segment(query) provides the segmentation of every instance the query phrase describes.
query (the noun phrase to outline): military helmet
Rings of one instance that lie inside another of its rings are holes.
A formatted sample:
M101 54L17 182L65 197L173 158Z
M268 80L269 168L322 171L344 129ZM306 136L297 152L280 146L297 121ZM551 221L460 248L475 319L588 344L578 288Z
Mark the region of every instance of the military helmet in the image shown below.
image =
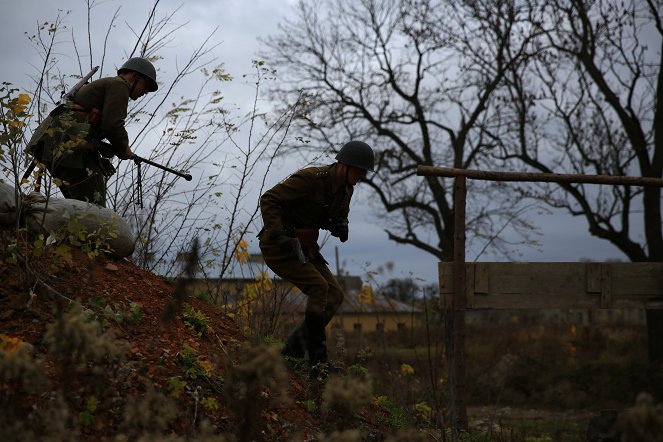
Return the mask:
M118 75L124 70L129 70L134 71L144 76L148 81L148 91L153 92L157 90L158 86L156 80L156 69L150 61L141 57L134 57L126 61L118 70Z
M351 141L342 146L336 157L336 160L350 166L356 167L370 171L374 171L374 161L375 163L374 153L371 147L366 143L359 141Z

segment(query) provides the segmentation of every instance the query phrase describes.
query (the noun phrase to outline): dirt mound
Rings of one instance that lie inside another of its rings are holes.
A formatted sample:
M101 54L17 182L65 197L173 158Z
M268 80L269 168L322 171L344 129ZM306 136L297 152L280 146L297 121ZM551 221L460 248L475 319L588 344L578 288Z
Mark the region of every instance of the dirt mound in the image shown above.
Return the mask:
M118 434L130 439L153 434L168 434L184 438L240 434L255 440L287 440L295 434L306 440L316 433L319 423L306 405L308 386L296 374L250 368L258 358L279 357L278 351L248 351L253 347L232 319L215 306L177 291L178 285L137 267L128 261L88 256L76 248L63 253L53 250L28 260L13 252L0 257L0 406L8 411L0 423L0 438L26 438L54 432L69 435L57 440L115 440ZM103 336L105 345L118 350L116 357L84 357L89 347L99 346ZM28 349L20 369L8 369L8 361L19 360L17 349ZM93 326L66 334L75 321ZM26 379L27 373L35 372L35 379ZM275 393L280 387L285 394Z

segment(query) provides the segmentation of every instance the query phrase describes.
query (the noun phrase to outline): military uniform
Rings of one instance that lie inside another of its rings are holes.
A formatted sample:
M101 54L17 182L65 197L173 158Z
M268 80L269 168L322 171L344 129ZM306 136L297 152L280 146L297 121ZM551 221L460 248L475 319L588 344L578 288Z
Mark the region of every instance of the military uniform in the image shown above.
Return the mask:
M283 351L284 355L303 358L307 349L311 363L326 362L326 342L324 329L339 308L344 298L343 290L320 254L317 239L319 229L330 229L332 225L348 223L349 206L353 191L352 185L336 185L334 179L334 170L338 165L305 168L295 173L263 194L259 200L264 226L261 232L259 245L266 263L277 275L298 287L307 297L305 319L290 336ZM293 250L283 249L283 238L298 237L307 260L302 264Z
M92 141L106 138L112 146L112 151L107 154L120 155L129 148L128 134L124 126L130 95L130 84L121 76L99 79L83 86L76 94L72 103L61 105L54 109L36 130L27 146L26 151L45 164L52 176L62 181L60 189L65 197L92 202L105 207L106 189L106 181L105 174L112 171L109 161L101 157L100 153L93 147Z

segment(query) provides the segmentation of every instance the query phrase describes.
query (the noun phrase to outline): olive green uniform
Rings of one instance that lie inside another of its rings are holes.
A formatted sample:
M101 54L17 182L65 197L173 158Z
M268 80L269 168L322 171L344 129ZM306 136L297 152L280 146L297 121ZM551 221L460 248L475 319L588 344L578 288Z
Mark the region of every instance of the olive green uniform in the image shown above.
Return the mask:
M306 317L289 338L283 353L290 356L303 357L304 347L308 346L310 360L317 362L326 362L326 347L324 336L324 326L329 322L340 306L344 297L343 290L320 254L317 244L311 247L303 246L305 254L310 256L303 265L293 250L284 250L277 238L285 236L294 237L296 229L315 229L317 239L317 229L328 228L332 223L347 222L353 187L349 185L337 186L333 178L336 164L330 166L305 168L295 173L263 194L260 199L260 205L264 226L259 245L266 263L277 275L295 285L307 296Z
M98 151L84 147L91 141L106 138L111 145L113 155L121 155L129 146L128 134L124 126L130 95L130 84L120 76L99 79L85 85L76 93L73 103L57 106L36 130L26 148L26 152L34 156L47 167L52 176L62 181L60 189L65 197L92 202L105 207L106 189L105 169L110 163L103 159ZM98 122L91 118L93 108L99 110L100 117Z

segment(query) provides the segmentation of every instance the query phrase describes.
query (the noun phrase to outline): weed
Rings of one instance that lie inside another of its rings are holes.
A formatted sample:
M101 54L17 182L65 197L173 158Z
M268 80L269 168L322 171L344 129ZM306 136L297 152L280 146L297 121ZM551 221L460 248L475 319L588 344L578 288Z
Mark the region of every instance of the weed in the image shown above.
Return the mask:
M103 297L99 296L90 299L89 303L92 310L84 311L90 320L98 320L103 329L111 322L119 325L124 324L137 325L141 320L143 316L142 308L140 304L132 301L129 302L128 307L116 302L111 304ZM96 311L101 313L95 314Z
M208 375L208 370L205 369L210 367L203 360L202 362L194 350L187 343L183 343L183 350L176 355L176 360L185 373L188 378L193 379Z
M196 309L188 304L184 305L183 319L186 327L197 336L200 337L209 335L212 331L209 318L201 311Z
M174 377L168 378L168 384L169 396L175 398L180 398L181 394L184 390L187 385L186 381L182 380L182 378L178 376Z
M359 364L353 364L348 367L348 373L357 376L366 376L368 373L368 369L365 367Z
M220 404L219 403L215 398L211 397L203 397L200 402L202 407L207 411L211 413L217 412L220 408Z
M92 424L94 419L94 414L97 409L98 404L99 404L98 400L94 397L89 397L85 402L85 407L79 414L79 422L84 426L88 426Z
M140 303L130 302L129 305L130 309L129 311L129 315L128 315L130 323L134 325L139 323L143 316L143 314Z
M44 339L52 353L60 357L66 366L68 362L78 363L93 362L99 362L107 358L115 358L124 352L126 345L117 341L112 333L101 333L100 324L96 321L91 321L86 317L80 304L76 302L71 309L65 313L54 323L48 326Z
M201 291L197 291L194 295L195 298L207 303L210 304L214 305L214 301L208 291L204 290L199 290Z
M395 404L389 399L385 396L377 396L375 399L375 404L381 407L386 413L386 415L384 419L386 424L392 427L397 428L401 428L405 426L406 422L405 413L403 407L399 406Z

